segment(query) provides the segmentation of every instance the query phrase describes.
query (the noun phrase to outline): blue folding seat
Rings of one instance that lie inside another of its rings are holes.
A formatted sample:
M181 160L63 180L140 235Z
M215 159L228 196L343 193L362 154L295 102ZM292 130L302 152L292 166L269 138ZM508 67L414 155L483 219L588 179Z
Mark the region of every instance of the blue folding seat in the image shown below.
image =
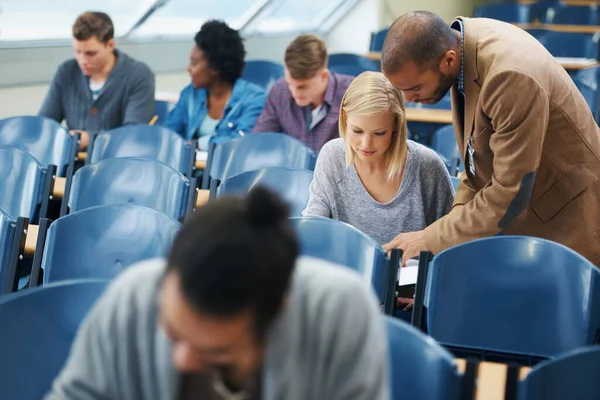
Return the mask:
M251 60L246 61L244 69L242 73L242 79L263 87L267 92L275 82L284 76L284 67L278 63L266 60Z
M43 270L43 283L63 280L94 278L111 279L124 269L136 262L157 257L166 257L175 235L180 230L180 223L171 217L158 211L142 206L130 204L118 204L88 208L60 218L53 222L46 233L42 259L38 262L34 262L31 278L32 286L38 285L40 278L40 269Z
M170 101L160 100L155 100L155 114L158 118L154 125L165 126L166 121L169 114L175 107L176 103Z
M385 28L373 34L371 38L370 47L370 51L373 52L381 52L383 45L384 42L389 29Z
M89 310L106 288L106 281L92 280L88 281L70 281L22 291L0 298L0 389L2 399L35 400L42 399L51 388L53 380L57 377L67 358L78 328Z
M264 186L272 190L283 198L291 207L290 216L299 217L306 206L309 198L309 188L313 178L313 172L309 170L287 167L270 167L261 169L245 172L226 179L222 181L217 190L217 197L233 195L246 193L256 186Z
M363 70L360 72L369 71L379 71L379 63L376 61L363 56L358 54L346 53L335 53L328 56L328 68L333 71L336 71L336 68L340 67L351 66L358 67Z

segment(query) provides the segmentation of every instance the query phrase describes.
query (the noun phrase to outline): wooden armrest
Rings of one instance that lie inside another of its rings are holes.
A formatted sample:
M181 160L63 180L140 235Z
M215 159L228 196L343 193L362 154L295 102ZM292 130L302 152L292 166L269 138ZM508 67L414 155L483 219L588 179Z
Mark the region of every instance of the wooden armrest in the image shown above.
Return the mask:
M204 170L206 167L206 160L199 160L195 162L195 168L198 170Z
M78 152L77 157L79 161L85 161L87 158L87 152L81 151L83 152Z
M209 199L210 194L210 190L199 190L197 191L196 200L196 207L199 207L207 203Z
M36 248L39 230L39 226L37 225L30 224L27 229L25 241L24 255L28 256L32 256L34 253Z
M53 198L59 199L63 199L65 190L66 182L66 178L62 177L56 177L53 182L52 193Z

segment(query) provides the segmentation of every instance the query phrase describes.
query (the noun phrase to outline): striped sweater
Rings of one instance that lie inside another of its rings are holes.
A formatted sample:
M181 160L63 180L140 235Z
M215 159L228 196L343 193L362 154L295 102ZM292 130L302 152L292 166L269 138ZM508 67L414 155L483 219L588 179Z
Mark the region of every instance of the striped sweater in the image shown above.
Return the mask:
M117 60L98 98L94 100L89 85L89 80L81 71L75 59L68 60L59 66L38 115L53 119L59 122L66 120L67 129L81 129L92 133L96 133L129 124L147 123L152 119L154 112L154 102L155 80L154 75L150 69L143 63L133 59L122 52L115 50Z

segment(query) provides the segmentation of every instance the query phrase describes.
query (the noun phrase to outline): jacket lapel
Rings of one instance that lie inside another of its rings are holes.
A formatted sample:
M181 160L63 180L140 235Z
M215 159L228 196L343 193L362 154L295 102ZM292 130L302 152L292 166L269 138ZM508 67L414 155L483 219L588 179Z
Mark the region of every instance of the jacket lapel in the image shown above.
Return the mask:
M463 128L464 136L463 148L462 149L464 155L467 150L468 138L473 135L474 123L474 118L479 96L480 88L476 82L479 77L477 69L477 41L478 37L477 26L468 19L461 17L465 30L464 35L465 39L464 48L464 80L465 102L465 111Z

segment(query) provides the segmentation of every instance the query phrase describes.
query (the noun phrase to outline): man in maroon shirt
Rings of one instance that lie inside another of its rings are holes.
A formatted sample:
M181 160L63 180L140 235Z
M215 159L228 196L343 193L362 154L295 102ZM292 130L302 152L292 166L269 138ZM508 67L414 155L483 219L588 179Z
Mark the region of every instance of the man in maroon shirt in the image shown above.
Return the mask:
M277 81L270 90L264 109L252 132L281 132L297 138L318 153L324 144L330 140L339 137L338 126L339 111L342 98L353 77L331 73L327 68L327 51L324 41L313 35L300 35L287 48L285 54L285 77Z

